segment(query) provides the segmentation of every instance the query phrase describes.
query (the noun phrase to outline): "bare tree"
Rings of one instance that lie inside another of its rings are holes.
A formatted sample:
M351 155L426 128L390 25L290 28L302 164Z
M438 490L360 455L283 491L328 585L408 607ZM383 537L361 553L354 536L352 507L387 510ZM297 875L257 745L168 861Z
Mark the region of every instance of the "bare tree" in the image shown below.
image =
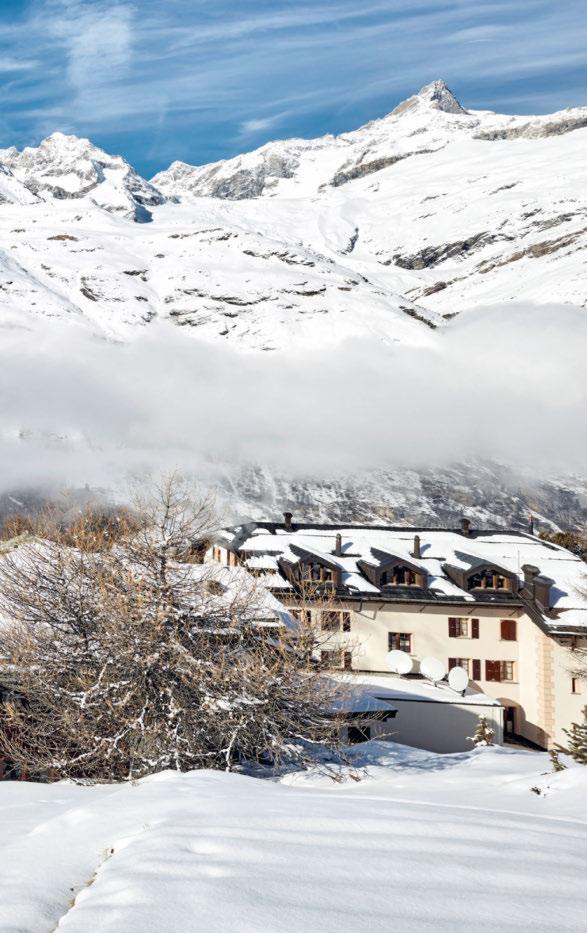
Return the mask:
M293 631L268 606L269 594L242 570L193 563L218 519L209 499L194 499L177 476L172 476L134 503L133 518L115 540L97 533L92 518L81 516L65 544L58 534L26 542L0 561L0 610L5 620L0 632L0 653L6 661L3 676L11 696L0 719L0 751L29 773L52 771L56 776L102 780L132 779L167 768L233 767L245 760L277 765L285 762L308 763L316 743L337 746L340 723L332 711L333 681L322 676L313 659L317 639L310 622L302 620Z

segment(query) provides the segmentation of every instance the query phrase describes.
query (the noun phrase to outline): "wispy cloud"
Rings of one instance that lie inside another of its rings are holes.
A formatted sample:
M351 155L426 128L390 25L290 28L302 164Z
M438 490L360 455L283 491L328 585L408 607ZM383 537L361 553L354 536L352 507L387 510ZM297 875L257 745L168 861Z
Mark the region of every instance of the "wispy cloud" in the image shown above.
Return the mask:
M3 90L5 124L13 136L5 142L32 143L43 130L67 127L124 153L145 172L159 168L168 154L199 163L234 154L240 145L260 145L273 135L310 135L343 131L392 109L397 102L434 78L444 77L469 107L491 107L494 101L520 100L521 109L531 112L585 103L587 23L583 0L568 0L555 6L550 0L375 0L298 0L165 0L32 0L17 19L0 11L0 86Z

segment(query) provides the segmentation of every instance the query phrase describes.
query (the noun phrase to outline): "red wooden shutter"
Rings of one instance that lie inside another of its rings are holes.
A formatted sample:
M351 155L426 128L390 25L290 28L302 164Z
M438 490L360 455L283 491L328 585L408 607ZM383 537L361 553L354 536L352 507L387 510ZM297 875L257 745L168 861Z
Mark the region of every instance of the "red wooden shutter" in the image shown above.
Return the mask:
M516 621L512 619L508 619L506 620L501 620L501 636L502 640L509 640L516 641Z
M486 661L486 680L488 681L501 682L501 665L499 661Z
M481 661L478 659L472 659L472 679L476 681L481 680Z
M448 631L449 637L456 637L457 633L456 634L456 629L457 619L452 617L448 619Z
M351 632L351 621L350 612L343 612L343 617L342 632Z
M479 619L471 619L471 636L474 640L479 638Z
M453 668L457 666L457 659L455 658L449 658L448 661L448 667L449 671L453 669Z
M343 666L345 670L352 670L352 652L344 652L343 659Z

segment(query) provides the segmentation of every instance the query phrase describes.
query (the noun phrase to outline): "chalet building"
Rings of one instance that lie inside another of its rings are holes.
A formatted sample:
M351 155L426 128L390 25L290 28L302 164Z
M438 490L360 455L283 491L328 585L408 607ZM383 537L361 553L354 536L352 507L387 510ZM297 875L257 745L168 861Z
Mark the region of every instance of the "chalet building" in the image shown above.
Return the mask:
M564 740L563 728L580 719L587 686L572 676L575 650L587 647L587 567L579 558L562 548L526 533L497 530L477 530L464 518L459 530L374 526L296 524L288 512L283 523L256 522L224 530L216 539L209 556L227 566L242 564L294 613L310 611L329 634L322 660L330 667L374 674L389 672L387 657L390 649L409 653L417 666L426 655L440 658L448 669L459 665L467 670L473 686L505 707L505 731L545 748ZM307 584L311 584L312 598L308 605Z

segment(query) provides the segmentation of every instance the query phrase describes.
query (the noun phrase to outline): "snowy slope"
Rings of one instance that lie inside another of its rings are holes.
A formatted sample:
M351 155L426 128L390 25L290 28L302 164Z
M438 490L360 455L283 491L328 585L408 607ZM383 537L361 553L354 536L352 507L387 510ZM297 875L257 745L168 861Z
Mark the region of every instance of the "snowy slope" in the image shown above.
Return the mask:
M467 307L518 299L585 304L586 285L587 203L584 156L587 140L587 107L535 119L466 111L441 81L435 82L382 118L343 136L270 143L255 152L210 166L196 167L175 163L148 183L120 157L107 155L87 141L55 133L35 148L0 150L0 269L0 308L5 316L26 325L29 315L48 315L78 322L98 334L125 339L156 318L168 320L200 338L233 341L239 348L256 350L335 345L347 337L372 336L385 342L427 343L430 329Z
M321 933L443 930L447 931L583 931L587 899L583 877L587 847L586 768L579 766L553 775L547 754L497 749L441 756L393 745L370 743L354 751L358 762L368 768L363 780L339 783L314 775L290 776L284 785L220 772L163 773L130 786L0 784L0 927L4 933L30 933L57 929L66 933L159 933L163 930L258 933L278 929L287 933L319 929Z

